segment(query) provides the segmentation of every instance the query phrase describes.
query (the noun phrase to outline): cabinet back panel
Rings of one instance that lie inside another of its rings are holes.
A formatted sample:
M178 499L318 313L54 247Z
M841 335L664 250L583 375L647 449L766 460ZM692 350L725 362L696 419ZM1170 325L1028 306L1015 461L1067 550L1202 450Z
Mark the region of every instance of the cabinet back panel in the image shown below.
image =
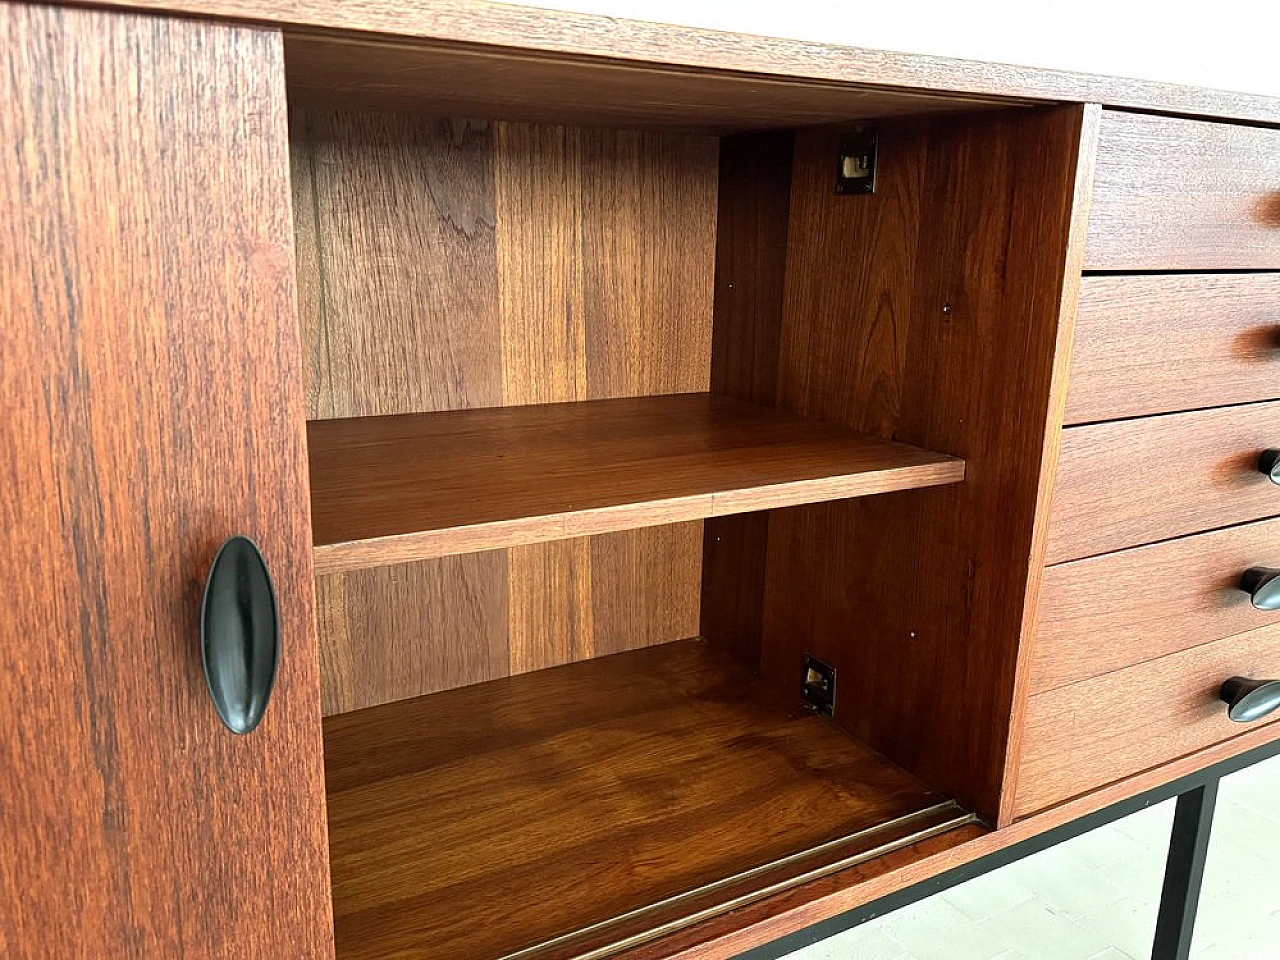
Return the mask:
M512 123L483 123L307 107L293 111L291 144L308 417L319 419L700 391L709 389L718 145L712 137ZM322 577L318 580L325 714L332 714L697 634L702 524L693 523Z
M293 118L294 195L310 418L347 417L698 391L709 387L717 180L717 140L707 137L507 123L477 123L398 115L296 109Z
M697 635L702 538L700 523L686 523L357 571L318 578L318 614L321 643L323 713L329 715Z

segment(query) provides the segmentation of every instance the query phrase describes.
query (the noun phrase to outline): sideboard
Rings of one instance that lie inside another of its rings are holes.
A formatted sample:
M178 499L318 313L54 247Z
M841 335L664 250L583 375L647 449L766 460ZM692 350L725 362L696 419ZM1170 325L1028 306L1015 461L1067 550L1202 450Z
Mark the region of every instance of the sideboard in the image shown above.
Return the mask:
M1280 709L1280 100L1262 96L682 28L473 1L143 0L64 5L1 2L0 260L6 477L0 487L6 602L0 688L0 953L6 956L530 960L731 956L822 924L1183 785L1204 805L1207 774L1276 750Z

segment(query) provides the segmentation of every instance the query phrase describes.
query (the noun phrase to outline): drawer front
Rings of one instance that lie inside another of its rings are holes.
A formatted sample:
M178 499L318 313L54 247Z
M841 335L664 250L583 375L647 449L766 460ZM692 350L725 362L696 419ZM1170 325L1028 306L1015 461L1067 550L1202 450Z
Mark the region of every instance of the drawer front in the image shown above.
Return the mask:
M1085 258L1085 269L1107 270L1280 268L1280 130L1174 118L1103 111Z
M1252 566L1280 567L1280 520L1270 520L1131 549L1047 568L1042 586L1038 626L1033 648L1030 689L1035 694L1280 621L1280 611L1258 611L1239 587L1241 573Z
M1233 275L1085 276L1081 286L1065 423L1073 424L1280 398L1280 274Z
M1250 405L1067 428L1063 433L1057 480L1051 512L1047 563L1058 563L1246 521L1280 515L1280 488L1256 469L1260 452L1280 445L1280 401Z
M1266 724L1280 736L1279 713L1250 725L1231 722L1219 697L1220 684L1234 675L1258 678L1280 678L1280 625L1271 625L1238 636L1219 640L1029 698L1014 813L1019 817L1194 752Z

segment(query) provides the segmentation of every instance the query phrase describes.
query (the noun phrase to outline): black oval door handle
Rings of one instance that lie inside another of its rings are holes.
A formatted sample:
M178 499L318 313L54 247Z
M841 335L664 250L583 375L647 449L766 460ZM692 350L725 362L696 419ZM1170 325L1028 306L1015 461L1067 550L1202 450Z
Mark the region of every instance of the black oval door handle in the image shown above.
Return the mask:
M208 573L201 613L202 658L207 686L217 712L225 726L235 734L247 734L258 726L267 708L277 672L279 653L279 623L274 589L263 557L253 541L243 536L232 536L221 546Z
M1280 609L1280 569L1265 567L1251 567L1243 573L1240 580L1240 589L1249 594L1253 606L1260 610L1271 611Z
M1220 690L1220 697L1228 706L1228 716L1232 721L1244 723L1259 720L1280 708L1280 680L1254 680L1242 677L1232 677L1223 684Z
M1258 465L1258 470L1270 479L1272 483L1280 485L1280 449L1267 449L1259 456Z

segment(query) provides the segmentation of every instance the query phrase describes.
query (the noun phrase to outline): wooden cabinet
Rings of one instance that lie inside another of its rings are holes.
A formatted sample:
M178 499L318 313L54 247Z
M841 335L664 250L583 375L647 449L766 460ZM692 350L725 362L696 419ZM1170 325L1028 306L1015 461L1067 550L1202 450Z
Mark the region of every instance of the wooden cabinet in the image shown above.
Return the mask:
M885 74L853 52L602 21L507 8L379 14L376 5L263 10L193 3L162 14L0 4L5 64L0 272L9 306L2 344L11 477L0 491L12 601L0 694L14 717L0 743L4 820L0 947L24 957L105 956L552 958L726 956L956 864L1054 822L1053 806L1219 742L1233 731L1213 693L1220 672L1277 670L1270 618L1220 601L1218 572L1267 542L1275 486L1250 468L1274 418L1267 378L1231 346L1266 323L1270 276L1083 277L1131 242L1116 229L1135 138L1184 122L1103 112L1107 83L1047 74L1004 91L955 63L945 82ZM275 585L281 667L261 726L241 737L220 726L201 674L201 590L215 550L236 533L258 542ZM1195 209L1225 255L1196 269L1259 264L1271 235L1208 200ZM1270 176L1269 130L1193 122L1233 157L1232 197ZM1160 305L1196 296L1216 311L1199 334L1159 337ZM1135 579L1162 590L1133 614L1172 627L1148 644L1129 635L1123 600ZM1222 392L1162 375L1167 361L1204 343L1199 369L1233 384ZM1280 120L1270 101L1221 95L1220 110L1257 123ZM1124 704L1140 715L1088 762L1079 758ZM1129 496L1130 463L1163 483L1160 501ZM1167 88L1152 107L1206 102ZM1089 583L1111 599L1103 617L1088 608ZM1170 729L1159 751L1133 745Z

